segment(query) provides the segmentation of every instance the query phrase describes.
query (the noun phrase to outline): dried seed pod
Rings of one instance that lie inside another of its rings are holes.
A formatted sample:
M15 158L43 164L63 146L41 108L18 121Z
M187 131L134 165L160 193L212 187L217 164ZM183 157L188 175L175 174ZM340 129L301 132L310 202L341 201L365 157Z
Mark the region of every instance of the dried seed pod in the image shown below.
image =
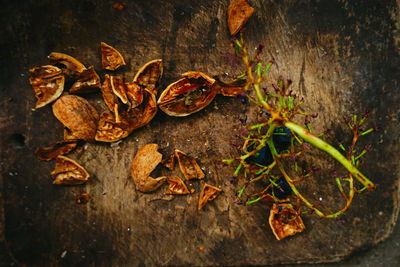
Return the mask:
M269 222L271 228L276 238L280 240L288 236L294 235L297 233L302 232L305 228L302 220L300 216L291 204L280 203L278 204L274 204L270 211Z
M60 66L64 75L71 79L74 79L80 76L80 75L86 68L83 64L73 57L63 53L53 52L49 55L49 60L50 64Z
M64 136L64 140L74 140L79 139L87 141L91 141L94 140L97 128L97 123L99 119L99 116L95 108L85 99L81 97L74 95L64 95L53 104L53 112L57 119L64 125L66 129L66 133Z
M214 87L217 92L217 94L222 94L220 95L231 97L235 97L239 95L240 94L244 93L244 88L247 84L247 80L245 79L236 79L229 81L224 81L222 77L214 77L216 81L214 85Z
M73 160L68 158L64 156L58 156L56 159L56 164L55 168L51 173L51 175L54 179L53 184L75 185L80 184L87 182L90 175L83 167Z
M201 192L199 199L198 206L198 210L201 210L204 205L213 200L220 194L222 190L216 187L212 186L208 184L205 184Z
M44 106L54 101L62 94L64 87L64 76L61 75L62 71L57 67L50 65L46 65L37 67L30 69L30 82L35 92L35 96L37 100L35 108L39 108Z
M79 76L77 80L72 86L69 91L69 92L74 93L88 93L96 91L101 87L101 83L100 79L98 75L95 71L93 66L90 66L87 70L83 70L81 74Z
M107 142L115 142L119 140L128 136L130 132L125 130L117 123L113 114L107 112L103 112L100 117L98 124L97 133L96 131L95 139L96 141Z
M163 70L163 66L162 61L161 59L157 59L151 61L147 63L139 70L135 76L133 81L146 88L150 90L154 95L158 95L157 94L158 87L162 76Z
M175 155L178 160L179 165L182 172L187 180L194 179L196 178L201 179L205 177L205 175L197 163L195 159L187 155L183 152L179 150L175 150Z
M183 181L178 177L173 177L175 178L168 179L167 181L169 185L168 190L167 188L166 194L188 194L190 193Z
M136 189L142 192L151 192L157 190L167 179L167 177L159 177L155 179L149 176L151 172L155 169L157 165L161 162L162 156L158 151L158 144L147 144L139 149L133 161L131 171L132 177L135 183Z
M131 105L131 108L134 108L138 106L142 103L143 99L143 93L144 89L139 84L135 83L125 83L126 90L126 94L128 98Z
M123 77L121 76L110 76L110 83L112 91L124 104L128 104L128 99L126 93L126 89L123 81Z
M48 161L53 159L60 155L64 155L69 153L75 149L78 145L78 141L76 140L72 140L74 141L62 141L56 142L53 146L44 148L36 148L35 153L40 160L44 160Z
M186 116L201 110L207 106L214 98L217 92L213 88L215 81L214 79L201 72L188 72L182 75L185 77L169 85L162 93L157 103L161 109L167 114L171 116Z
M101 42L101 46L102 66L103 68L109 70L115 70L126 64L121 54L114 48L110 46L103 42Z
M247 2L246 0L231 0L231 1L228 7L228 26L231 36L236 35L243 26L251 16L253 14L254 10Z
M173 170L174 169L175 161L175 154L172 154L171 156L161 161L161 164L170 170Z

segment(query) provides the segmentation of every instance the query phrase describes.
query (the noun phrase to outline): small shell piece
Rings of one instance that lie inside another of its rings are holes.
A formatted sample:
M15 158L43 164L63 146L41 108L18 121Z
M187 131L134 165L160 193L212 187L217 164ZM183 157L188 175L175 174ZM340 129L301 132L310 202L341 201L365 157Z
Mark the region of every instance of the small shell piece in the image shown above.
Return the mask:
M167 181L169 185L168 190L167 188L166 194L188 194L190 193L183 181L178 177L173 177L175 178L168 179Z
M138 106L142 103L143 99L143 95L144 89L139 84L135 83L127 83L126 81L125 85L126 89L126 94L128 98L131 105L131 108L134 108Z
M235 97L239 95L240 94L244 93L244 88L247 84L247 80L245 79L237 79L229 81L228 82L219 77L213 77L217 80L214 86L217 91L217 94L222 94L220 95L231 97Z
M198 205L198 210L201 210L204 205L213 200L220 194L222 190L216 187L212 186L208 184L205 184L200 194Z
M137 190L144 192L151 192L156 190L163 184L167 181L167 176L159 177L155 179L150 177L150 173L154 170L161 161L162 155L158 151L158 144L147 144L139 149L133 161L131 171L132 177L134 181Z
M80 75L86 68L82 63L73 57L63 53L53 52L49 55L49 61L51 65L55 65L59 66L62 70L63 74L69 78L74 79L80 76Z
M251 16L253 14L254 10L247 2L246 0L231 0L231 1L228 7L228 26L231 36L236 35L243 26Z
M123 77L121 76L110 76L110 82L113 93L120 99L122 103L127 104L128 104L128 98L127 98L125 85L123 81Z
M97 128L97 124L99 119L99 116L95 108L85 99L81 97L74 95L64 95L56 101L53 105L53 113L58 120L66 127L64 137L65 140L74 140L79 139L87 141L91 141L94 140Z
M122 66L126 65L126 64L122 56L116 49L109 45L103 42L101 42L101 46L102 66L103 68L108 70L112 70L112 71L116 70Z
M201 179L205 177L205 175L197 163L195 159L187 155L183 152L179 150L175 150L175 155L178 160L180 168L186 179L186 180L195 179Z
M118 97L114 94L111 83L111 79L110 75L106 74L105 77L104 81L101 87L101 90L104 101L108 107L110 111L114 112L116 104L118 107L119 103Z
M78 78L74 83L70 89L69 92L74 93L88 93L97 91L101 86L101 82L99 77L97 73L95 71L93 66L91 66L87 69L82 71Z
M73 160L64 156L58 156L56 159L56 164L55 169L51 173L51 175L54 179L53 184L75 185L80 184L87 182L90 175L83 167Z
M213 87L215 80L203 73L191 71L183 74L184 78L181 79L169 85L162 93L157 103L162 111L171 116L186 116L199 111L207 106L214 98L217 92Z
M64 83L65 79L63 75L61 70L57 67L50 65L46 65L37 67L30 69L30 82L35 92L35 96L37 100L35 108L40 108L56 100L62 93L64 89Z
M138 84L146 88L155 95L157 95L157 93L159 85L162 75L163 71L163 66L162 61L161 59L157 59L148 62L139 70L135 76L133 81Z
M62 141L58 142L52 146L51 147L41 148L36 148L35 153L40 160L43 160L48 161L53 159L60 155L64 155L69 153L74 150L77 146L78 145L78 141L76 140L72 140L74 141Z
M291 204L281 203L275 203L270 211L269 222L271 228L278 241L288 236L294 235L297 233L302 232L305 228L302 220L300 216Z
M167 158L161 161L161 164L170 170L173 170L175 165L175 153L173 154Z

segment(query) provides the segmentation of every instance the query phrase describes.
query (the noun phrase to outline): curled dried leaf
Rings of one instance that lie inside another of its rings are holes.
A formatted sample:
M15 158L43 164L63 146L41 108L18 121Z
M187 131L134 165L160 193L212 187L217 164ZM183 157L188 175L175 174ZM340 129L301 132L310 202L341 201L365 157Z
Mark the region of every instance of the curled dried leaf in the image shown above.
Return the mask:
M126 64L122 56L116 49L109 45L103 42L101 42L102 67L105 69L110 70L115 70Z
M244 25L254 12L254 8L253 8L248 4L246 0L231 0L231 1L228 7L228 26L231 36L236 35L239 31Z
M37 100L35 108L40 108L54 101L62 94L64 87L64 76L60 75L62 74L61 70L57 67L50 65L46 65L37 67L30 69L30 82L35 92L35 96Z
M115 142L119 140L128 136L129 135L129 131L122 129L124 128L128 128L126 124L125 127L120 123L120 124L116 122L115 116L112 114L107 112L103 112L100 117L98 124L97 133L96 131L95 139L96 141L107 142Z
M167 188L166 194L188 194L190 193L183 181L178 177L173 177L175 178L168 179L167 181L169 185L168 190Z
M247 84L247 80L245 79L235 79L230 81L226 81L221 77L214 77L216 81L215 85L214 86L217 91L217 94L220 94L224 96L235 97L239 95L240 94L244 93L244 88Z
M175 150L175 155L178 160L179 165L182 172L187 180L194 179L196 178L201 179L205 177L205 175L197 163L195 159L187 155L183 152L179 150Z
M126 90L126 94L128 98L131 105L131 108L134 108L138 106L142 103L143 99L143 93L144 89L139 84L135 83L125 83Z
M220 194L222 190L216 187L212 186L208 184L205 184L201 192L199 199L198 206L198 210L201 210L204 205L213 200Z
M87 193L83 193L79 195L78 194L76 201L77 204L85 204L89 202L89 194Z
M278 204L274 204L270 211L269 222L271 228L276 238L280 240L288 236L294 235L297 233L302 232L305 228L302 220L300 216L291 204L280 203Z
M53 184L75 185L80 184L87 182L90 175L83 167L73 160L64 156L58 156L56 159L56 164L55 169L51 173L51 175L54 179Z
M87 141L91 141L95 138L99 116L95 108L85 99L81 97L74 95L65 95L58 99L53 105L53 112L56 118L65 126L66 130L64 136L64 140L74 140L79 139Z
M161 161L161 164L170 170L173 170L174 169L175 161L175 154L172 154L171 156Z
M62 70L63 74L69 78L74 79L80 76L80 75L86 68L83 64L73 57L63 53L53 52L49 55L49 60L50 64L59 66Z
M217 92L213 88L215 81L214 79L201 72L187 72L182 75L185 77L169 85L162 93L157 103L161 109L167 114L171 116L186 116L201 110L207 106L214 98Z
M110 82L112 91L124 104L128 104L128 98L127 98L125 85L123 81L123 77L121 76L110 76Z
M158 144L147 144L139 149L133 161L131 171L132 177L135 183L136 189L142 192L151 192L157 190L167 179L167 177L159 177L155 179L150 177L150 173L155 169L157 165L161 162L162 156L158 151Z
M69 91L69 92L74 93L88 93L96 91L101 87L101 83L100 79L98 75L95 71L93 66L90 66L87 70L83 70L82 72L72 86Z
M43 148L36 148L35 153L40 160L44 160L48 161L53 159L60 155L64 155L69 153L73 151L78 145L78 141L76 140L72 140L74 141L60 141L53 145L54 146Z
M161 59L157 59L149 62L144 65L137 73L134 78L134 82L146 88L155 95L157 95L157 93L159 85L163 71L163 66L162 61Z

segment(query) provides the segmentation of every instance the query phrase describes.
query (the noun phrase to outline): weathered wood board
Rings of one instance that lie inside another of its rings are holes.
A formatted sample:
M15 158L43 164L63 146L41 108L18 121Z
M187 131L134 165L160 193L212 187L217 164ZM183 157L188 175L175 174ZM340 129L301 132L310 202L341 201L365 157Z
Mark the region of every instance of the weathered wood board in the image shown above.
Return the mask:
M372 143L375 149L366 156L362 171L378 185L376 190L357 196L342 222L320 219L314 215L304 216L305 232L277 242L267 223L269 207L263 204L246 207L234 204L232 200L239 185L230 184L231 167L220 169L218 163L221 159L238 155L232 145L241 126L239 118L247 114L251 122L256 110L234 98L217 97L212 104L200 112L184 118L169 117L160 111L148 126L138 130L116 147L97 143L87 144L84 149L71 155L92 174L90 181L82 186L65 187L52 185L50 174L55 162L40 162L33 153L36 147L47 146L62 138L62 125L53 117L50 105L32 113L35 98L28 81L28 69L47 63L47 56L51 51L65 52L94 67L102 75L99 43L103 41L116 47L125 57L127 65L120 73L130 81L139 68L150 59L162 58L165 66L162 87L178 79L183 71L198 70L214 76L223 73L239 73L241 66L233 56L226 23L227 1L128 1L121 12L113 8L113 1L86 0L82 1L45 1L7 2L1 8L0 65L0 193L0 264L18 263L33 265L193 265L265 265L281 263L311 263L337 261L364 247L374 245L390 234L398 214L399 144L399 8L395 1L249 1L256 10L246 29L246 38L251 48L261 42L265 44L264 60L274 57L277 63L272 69L266 85L281 74L293 80L295 89L306 99L305 109L321 114L312 124L317 133L329 128L335 133L326 137L333 144L337 140L350 141L341 117L361 112L368 106L372 109L371 123L383 127L379 132L366 137L364 144ZM197 202L203 181L192 182L196 192L188 196L166 197L164 187L152 194L143 194L136 191L130 175L130 166L138 148L148 143L157 143L165 157L178 148L195 157L206 172L205 182L221 187L224 193L198 213ZM321 197L323 204L339 208L340 198L332 178L332 162L316 152L317 159L306 164L318 163L324 168L317 177L304 183L302 190L317 203ZM99 93L86 96L100 112L106 109ZM75 197L84 191L90 194L90 202L84 206L75 204Z

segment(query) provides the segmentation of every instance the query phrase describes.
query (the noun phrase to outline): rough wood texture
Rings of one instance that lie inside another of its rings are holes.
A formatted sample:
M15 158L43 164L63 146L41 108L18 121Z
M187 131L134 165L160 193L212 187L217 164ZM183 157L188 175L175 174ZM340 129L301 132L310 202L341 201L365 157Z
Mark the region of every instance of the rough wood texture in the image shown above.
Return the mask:
M379 132L365 138L365 142L374 144L375 149L364 159L368 163L361 170L379 185L375 191L358 196L341 223L331 220L320 220L314 215L304 217L305 232L278 242L267 225L269 207L265 205L245 207L231 203L236 187L228 182L232 168L219 169L217 163L220 159L236 155L235 149L230 145L240 126L238 119L245 112L252 118L253 110L236 99L218 96L210 106L200 112L184 118L168 117L160 111L148 126L138 130L118 147L113 149L109 144L88 144L84 150L70 156L86 168L91 175L90 181L84 186L65 187L52 185L50 174L55 162L40 162L34 155L35 148L50 145L64 136L62 126L54 117L49 106L34 112L34 93L28 82L28 68L47 63L47 56L51 51L63 52L75 57L87 66L93 65L103 79L104 71L101 71L100 42L104 41L118 49L128 63L120 72L129 82L143 63L162 57L165 68L162 84L163 88L189 70L197 70L212 75L241 70L230 49L226 17L228 1L128 1L123 11L112 8L113 1L86 0L82 1L27 1L23 4L10 1L1 7L0 108L0 220L0 263L15 262L36 265L187 265L235 265L338 261L363 247L374 245L390 234L398 213L399 143L399 51L398 6L396 1L249 1L256 10L248 24L246 35L251 48L259 42L266 44L265 61L273 56L277 62L270 75L271 80L281 74L291 78L299 91L307 100L305 107L321 115L313 124L316 132L329 128L336 133L328 137L329 141L348 140L341 117L363 111L368 105L373 110L371 123L383 126ZM197 192L186 196L165 196L166 185L154 194L143 194L135 190L130 171L132 160L138 148L148 143L157 143L165 157L177 148L197 158L206 173L205 182L222 188L223 192L214 202L197 211L198 196L204 181L191 183ZM320 195L328 206L335 206L339 195L331 177L331 170L327 169L312 181L305 182L302 189L317 202ZM87 96L100 112L107 109L98 93ZM85 205L75 205L76 196L84 192L90 194L90 202ZM331 167L333 163L321 154L316 153L323 168Z

